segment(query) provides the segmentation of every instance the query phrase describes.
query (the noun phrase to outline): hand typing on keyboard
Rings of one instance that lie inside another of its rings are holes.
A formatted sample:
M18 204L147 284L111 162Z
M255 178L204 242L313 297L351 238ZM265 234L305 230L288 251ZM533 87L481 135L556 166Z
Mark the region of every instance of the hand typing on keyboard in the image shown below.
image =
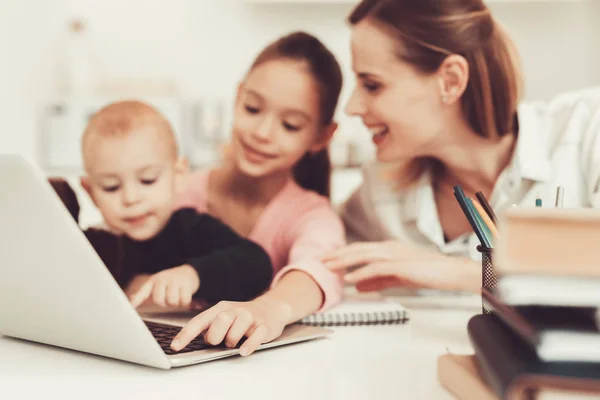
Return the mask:
M204 332L204 342L213 345L217 345L223 342L228 347L232 348L237 346L243 339L247 338L240 348L240 355L245 356L250 355L263 343L269 342L280 336L286 325L292 322L290 306L266 294L250 302L233 302L223 301L193 318L181 331L172 342L171 347L174 351L181 351L200 334Z
M163 350L167 355L173 355L179 353L183 353L203 350L211 348L216 346L207 345L202 336L199 336L195 339L184 349L178 352L174 351L170 346L173 339L181 329L180 327L146 321L145 323Z

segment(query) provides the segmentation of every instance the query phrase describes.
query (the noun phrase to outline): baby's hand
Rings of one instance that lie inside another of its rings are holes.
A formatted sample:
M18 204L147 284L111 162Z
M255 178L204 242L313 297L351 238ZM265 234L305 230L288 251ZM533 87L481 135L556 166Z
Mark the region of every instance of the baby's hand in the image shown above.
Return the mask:
M149 277L147 281L134 293L130 297L131 304L137 308L146 300L151 297L153 302L157 305L163 307L169 306L176 307L189 307L191 303L193 294L198 290L200 283L199 277L195 269L189 265L183 265L162 271Z
M135 275L131 280L125 289L125 292L127 295L129 297L135 293L137 293L142 285L149 279L151 275L147 274L138 274L140 275Z

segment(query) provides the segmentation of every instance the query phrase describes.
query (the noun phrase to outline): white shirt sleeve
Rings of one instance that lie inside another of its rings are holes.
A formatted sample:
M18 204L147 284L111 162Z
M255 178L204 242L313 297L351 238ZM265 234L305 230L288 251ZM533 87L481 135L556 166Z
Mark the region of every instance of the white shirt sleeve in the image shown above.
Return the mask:
M584 130L584 135L582 143L581 156L581 166L583 175L585 180L588 193L586 194L589 200L590 206L594 208L600 208L600 101L588 105L587 109L580 111L587 114L587 118L579 120L583 121L580 129Z
M339 212L345 227L347 240L349 243L360 241L380 241L386 239L380 226L380 222L375 213L375 207L372 196L372 184L370 175L367 171L363 170L363 182L349 198L346 202L342 203L339 208Z

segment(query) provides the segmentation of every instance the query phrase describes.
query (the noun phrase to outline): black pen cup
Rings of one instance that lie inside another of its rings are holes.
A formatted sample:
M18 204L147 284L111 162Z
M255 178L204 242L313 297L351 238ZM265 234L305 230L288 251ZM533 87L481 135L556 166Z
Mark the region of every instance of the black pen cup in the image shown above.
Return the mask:
M496 274L493 267L493 259L492 254L493 250L489 248L478 245L477 250L482 254L482 289L486 289L491 293L495 292L498 282ZM486 310L482 300L482 314L489 314L491 311Z

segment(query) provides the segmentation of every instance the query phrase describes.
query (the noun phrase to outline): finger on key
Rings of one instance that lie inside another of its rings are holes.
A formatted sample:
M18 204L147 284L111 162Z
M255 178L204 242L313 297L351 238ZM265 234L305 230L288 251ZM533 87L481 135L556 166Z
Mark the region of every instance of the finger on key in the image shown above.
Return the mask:
M238 314L230 329L226 336L225 341L226 346L231 348L236 347L243 336L249 334L249 330L253 327L254 323L254 317L250 312L246 310L238 311Z
M194 339L208 328L222 309L217 305L201 313L188 322L176 336L171 344L171 348L176 351L178 351L184 348Z
M235 319L235 315L232 310L228 310L219 313L215 318L208 329L208 330L204 336L205 343L212 345L217 345L222 343L227 333L231 327Z

